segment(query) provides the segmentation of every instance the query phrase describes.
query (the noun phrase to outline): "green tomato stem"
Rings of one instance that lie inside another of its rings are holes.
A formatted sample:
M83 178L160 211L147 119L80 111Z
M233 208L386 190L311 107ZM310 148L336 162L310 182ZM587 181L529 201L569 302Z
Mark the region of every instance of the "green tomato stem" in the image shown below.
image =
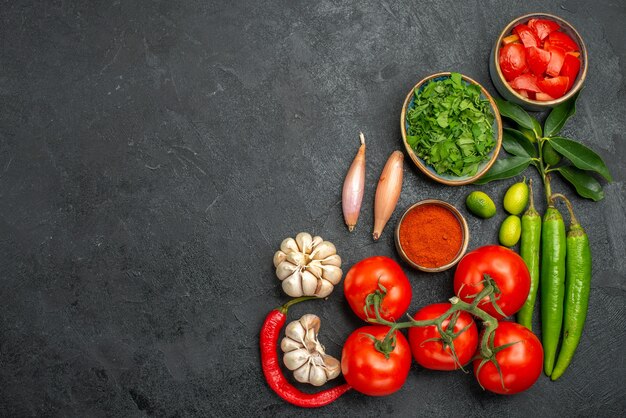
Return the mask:
M480 347L480 353L485 358L491 358L494 353L493 340L492 335L498 326L498 320L477 306L480 301L494 293L496 289L490 282L486 282L483 289L475 298L471 304L465 302L455 296L449 299L452 306L442 315L433 319L417 321L409 316L409 321L403 322L391 322L381 317L380 312L380 305L383 299L378 295L373 296L373 308L376 318L368 318L368 322L389 326L390 329L379 346L390 348L392 352L394 346L393 342L397 330L406 328L415 327L437 326L439 333L444 337L443 326L443 322L454 313L458 311L465 311L479 318L483 321L485 328ZM385 356L389 356L389 352L382 352Z

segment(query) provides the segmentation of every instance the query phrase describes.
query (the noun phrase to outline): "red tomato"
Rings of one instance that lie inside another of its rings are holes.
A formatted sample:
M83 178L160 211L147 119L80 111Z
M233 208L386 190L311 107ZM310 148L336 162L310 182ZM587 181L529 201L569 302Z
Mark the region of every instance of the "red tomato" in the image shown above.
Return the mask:
M484 287L483 283L485 279L484 275L489 275L494 281L501 292L495 296L499 298L496 303L507 317L518 311L526 301L530 287L530 274L523 259L515 252L507 248L495 245L490 245L478 248L466 254L458 264L454 277L454 292L462 300L468 303L474 302L471 296L479 293ZM477 306L498 319L504 318L494 308L489 298L484 298Z
M554 21L543 19L530 19L528 22L528 26L530 27L540 40L544 40L549 34L560 29L560 25Z
M539 77L543 75L550 61L551 56L549 52L537 47L531 47L526 49L526 57L527 63L532 73Z
M570 53L566 53L564 60L563 65L561 69L560 75L569 77L567 91L571 88L577 77L581 64L579 58L578 58Z
M510 81L521 74L527 67L525 53L525 49L523 45L518 43L512 43L504 46L500 49L500 53L499 60L500 68L506 80Z
M541 91L538 86L537 83L538 80L536 76L530 73L526 73L517 77L509 83L512 88L521 90L525 90L535 92Z
M477 371L482 359L473 360L474 373L481 386L487 390L499 394L514 394L527 390L536 382L541 373L543 361L543 348L538 338L529 330L525 327L513 322L500 322L494 336L494 344L495 348L512 343L516 343L498 352L495 356L502 371L502 380L498 371L494 364L490 361L486 363ZM505 384L503 389L502 382Z
M550 59L548 64L546 70L547 75L555 77L559 75L562 66L564 62L565 56L565 51L561 48L557 46L551 45L546 50L550 52Z
M453 340L454 347L458 363L454 359L450 347L444 348L442 341L426 341L435 338L442 338L435 325L424 327L410 327L408 334L412 353L417 363L426 368L436 370L453 370L458 369L459 365L467 365L476 352L478 341L478 333L476 325L471 315L461 310L460 314L453 328L449 330L447 329L451 316L442 322L442 327L446 332L457 333L469 325L470 327ZM451 307L451 303L438 303L425 306L414 315L414 320L428 320L440 317Z
M343 347L341 361L341 369L347 383L359 392L371 396L384 396L395 392L401 388L405 382L411 365L411 355L409 343L401 332L396 332L396 344L388 359L383 353L376 350L373 340L368 335L380 340L385 337L390 328L386 326L377 325L362 327L354 331L348 338Z
M525 24L519 24L513 28L513 33L517 34L521 40L525 48L532 47L538 47L542 44L539 39L535 33Z
M366 320L366 316L364 311L366 298L370 294L380 289L379 284L387 290L381 305L380 313L383 318L390 321L400 320L408 308L412 297L412 290L410 282L398 263L390 258L382 256L375 256L361 260L350 269L344 280L344 294L351 308L361 319ZM369 316L374 318L375 314L372 309Z
M567 91L569 84L569 77L565 76L557 76L559 77L547 78L538 81L538 85L541 91L556 99L564 95Z
M564 49L565 52L574 51L578 51L579 47L573 39L566 34L562 32L553 32L549 34L548 39L551 46L557 46Z

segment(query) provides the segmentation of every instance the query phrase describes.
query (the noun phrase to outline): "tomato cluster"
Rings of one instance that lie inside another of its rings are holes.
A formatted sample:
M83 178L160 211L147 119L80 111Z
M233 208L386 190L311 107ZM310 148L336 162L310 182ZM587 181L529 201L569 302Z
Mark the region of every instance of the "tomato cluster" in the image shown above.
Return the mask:
M580 70L580 48L570 36L561 31L558 23L545 19L531 19L525 24L519 24L514 27L513 34L504 38L499 55L499 63L501 71L509 85L524 97L540 101L550 101L561 97L567 93L572 87Z
M371 396L387 395L400 389L407 378L411 364L411 355L423 367L436 370L457 370L472 361L476 378L483 388L499 394L514 394L525 390L532 386L540 375L543 359L543 351L540 341L531 331L516 323L501 321L493 334L490 358L481 358L480 339L475 319L466 311L457 311L444 318L439 327L435 325L410 327L407 340L400 331L396 331L387 353L380 346L391 328L385 325L365 326L354 331L343 346L341 366L346 382L358 391ZM454 275L454 289L458 298L470 304L486 285L493 286L497 293L478 302L477 307L499 320L518 311L527 297L530 286L529 272L520 256L511 250L497 246L485 246L468 253L460 262ZM396 262L386 257L371 257L354 265L345 278L344 293L353 311L363 319L376 318L376 312L371 310L371 294L383 299L377 316L388 321L397 321L406 311L411 301L411 287L407 277ZM441 318L452 307L451 303L435 303L422 308L412 318L417 321Z

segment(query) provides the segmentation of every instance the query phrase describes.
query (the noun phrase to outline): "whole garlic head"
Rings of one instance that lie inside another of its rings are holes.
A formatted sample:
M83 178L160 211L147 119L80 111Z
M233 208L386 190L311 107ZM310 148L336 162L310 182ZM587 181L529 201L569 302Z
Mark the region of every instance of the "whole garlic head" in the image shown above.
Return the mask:
M315 386L321 386L329 380L336 378L340 373L340 362L332 356L326 354L324 348L319 342L317 337L320 327L320 318L312 314L305 314L298 320L294 321L287 325L285 332L285 336L281 342L281 348L284 353L283 362L288 369L294 371L294 376L297 381L303 383L309 383Z
M313 237L305 232L300 232L295 239L287 238L281 243L280 250L275 253L273 261L276 268L276 275L282 282L282 287L286 294L293 297L308 296L327 297L342 278L341 259L336 253L336 249L334 245L318 236Z

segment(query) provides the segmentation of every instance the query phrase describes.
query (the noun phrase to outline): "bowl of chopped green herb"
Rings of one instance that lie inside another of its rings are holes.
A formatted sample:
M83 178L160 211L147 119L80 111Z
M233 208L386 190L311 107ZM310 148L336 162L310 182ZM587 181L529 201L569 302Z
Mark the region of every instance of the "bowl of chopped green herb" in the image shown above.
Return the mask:
M447 185L462 185L474 182L487 172L495 161L501 146L502 136L502 123L498 109L492 97L479 83L464 75L457 73L444 72L428 76L415 85L408 94L404 102L401 115L401 131L404 145L411 159L424 174L434 180Z

